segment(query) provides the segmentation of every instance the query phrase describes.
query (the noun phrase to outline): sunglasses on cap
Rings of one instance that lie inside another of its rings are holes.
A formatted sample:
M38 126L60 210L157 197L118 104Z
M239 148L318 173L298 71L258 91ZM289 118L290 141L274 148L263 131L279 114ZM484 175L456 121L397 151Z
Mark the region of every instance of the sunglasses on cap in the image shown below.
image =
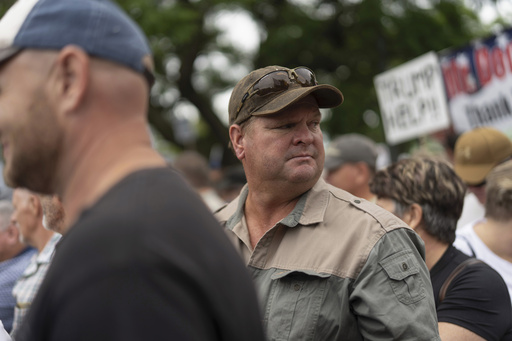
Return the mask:
M306 67L298 67L291 70L279 70L268 73L257 80L254 83L244 95L237 110L236 114L238 114L242 108L246 100L255 95L262 96L272 93L276 93L284 91L288 89L293 81L303 87L310 87L318 84L313 71Z

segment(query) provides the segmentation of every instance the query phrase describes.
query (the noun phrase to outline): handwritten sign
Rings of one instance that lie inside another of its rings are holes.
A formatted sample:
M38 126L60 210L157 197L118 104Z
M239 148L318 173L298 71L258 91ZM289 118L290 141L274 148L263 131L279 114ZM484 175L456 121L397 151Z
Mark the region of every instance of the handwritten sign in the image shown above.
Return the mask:
M374 81L385 132L387 143L393 145L435 132L446 128L450 125L450 121L442 75L437 54L432 51L424 55L376 76Z

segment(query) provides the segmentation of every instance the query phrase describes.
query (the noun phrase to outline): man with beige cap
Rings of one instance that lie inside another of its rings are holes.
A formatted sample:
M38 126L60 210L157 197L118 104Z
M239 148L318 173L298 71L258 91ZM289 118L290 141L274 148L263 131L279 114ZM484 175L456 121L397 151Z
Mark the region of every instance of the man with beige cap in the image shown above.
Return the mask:
M491 127L479 127L462 134L456 141L454 148L454 167L457 174L468 186L468 192L466 195L462 214L457 224L457 228L461 228L475 221L483 218L485 211L484 207L485 199L485 177L492 168L496 165L512 155L512 143L508 137L500 131Z
M512 157L512 142L505 134L498 130L490 127L479 127L465 133L458 138L455 145L454 154L454 168L457 174L469 187L479 200L481 204L485 204L485 179L488 174L494 167Z
M341 104L344 98L338 89L330 85L318 84L312 71L304 66L292 69L279 66L270 66L253 71L235 86L229 102L230 138L235 155L241 160L247 177L247 184L232 202L215 214L245 261L258 290L263 318L269 340L364 340L369 339L406 340L439 340L436 315L429 273L424 261L424 245L418 235L403 222L388 212L343 190L327 184L321 177L325 157L322 132L320 128L321 114L319 108L332 108Z

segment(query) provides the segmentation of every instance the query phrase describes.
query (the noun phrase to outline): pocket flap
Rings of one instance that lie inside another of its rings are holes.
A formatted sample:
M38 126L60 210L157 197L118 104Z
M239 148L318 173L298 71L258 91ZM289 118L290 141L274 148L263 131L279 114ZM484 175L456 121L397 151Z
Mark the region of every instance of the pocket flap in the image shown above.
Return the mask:
M379 263L391 279L396 280L402 280L407 277L415 274L419 273L419 269L417 264L413 256L411 251L402 251L391 256L379 262Z

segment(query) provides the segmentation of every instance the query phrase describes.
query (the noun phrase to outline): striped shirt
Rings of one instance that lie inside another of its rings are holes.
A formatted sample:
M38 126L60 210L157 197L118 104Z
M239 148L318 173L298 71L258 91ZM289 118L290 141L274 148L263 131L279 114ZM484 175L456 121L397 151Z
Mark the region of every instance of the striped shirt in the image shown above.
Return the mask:
M19 254L16 257L0 262L0 319L8 333L12 329L15 301L14 297L12 295L12 290L15 283L29 264L31 257L38 251L30 247L27 247Z
M49 266L54 252L55 246L61 237L61 234L55 233L48 242L42 251L38 254L34 254L31 259L30 263L22 275L18 280L13 288L12 293L16 301L16 306L14 310L14 321L11 336L15 337L18 330L42 282Z

